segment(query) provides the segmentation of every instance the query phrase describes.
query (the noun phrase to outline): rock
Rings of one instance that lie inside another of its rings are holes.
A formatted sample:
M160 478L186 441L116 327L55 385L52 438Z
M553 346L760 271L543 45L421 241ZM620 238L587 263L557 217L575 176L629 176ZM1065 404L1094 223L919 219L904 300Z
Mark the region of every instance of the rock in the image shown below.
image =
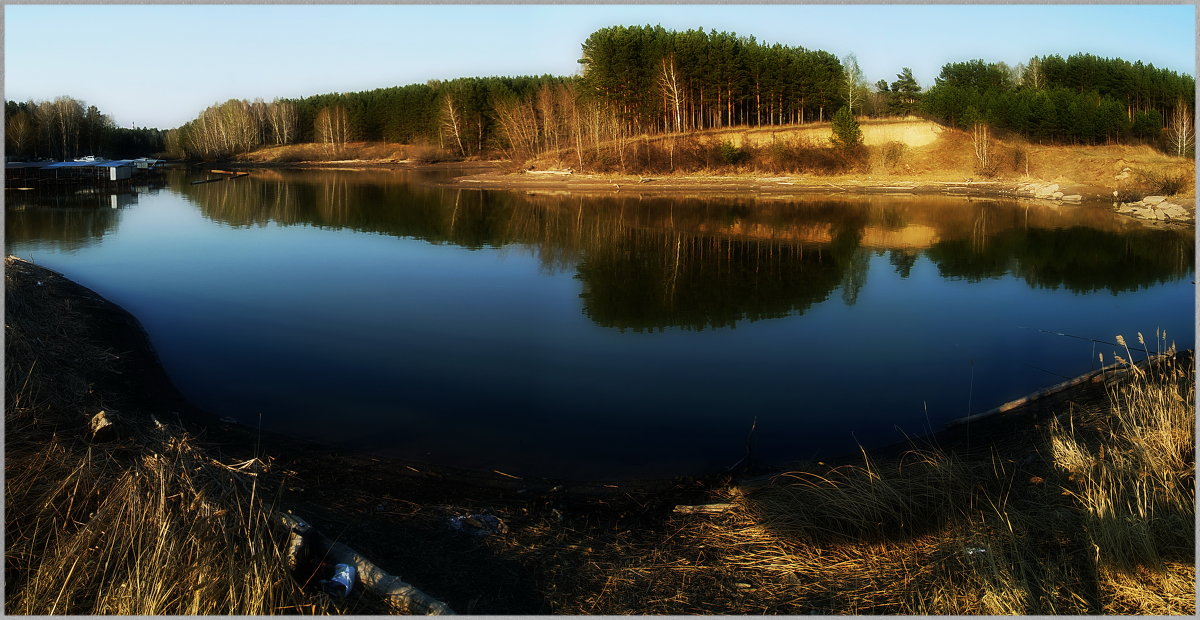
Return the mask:
M1063 192L1059 191L1056 191L1050 196L1055 199L1060 199L1064 196Z
M1183 212L1178 209L1162 209L1160 211L1164 218L1170 220L1179 220L1183 219Z
M1124 180L1129 178L1130 174L1128 168L1112 178L1115 180Z
M1061 200L1067 202L1081 202L1083 196L1076 194L1072 195L1066 195L1061 197Z
M1035 196L1039 198L1049 198L1056 192L1059 190L1059 184L1050 184L1039 187L1035 191Z
M107 441L115 437L116 433L116 427L112 418L102 410L93 416L89 423L93 441Z
M1156 205L1166 200L1165 196L1148 196L1143 198L1141 202L1148 205Z

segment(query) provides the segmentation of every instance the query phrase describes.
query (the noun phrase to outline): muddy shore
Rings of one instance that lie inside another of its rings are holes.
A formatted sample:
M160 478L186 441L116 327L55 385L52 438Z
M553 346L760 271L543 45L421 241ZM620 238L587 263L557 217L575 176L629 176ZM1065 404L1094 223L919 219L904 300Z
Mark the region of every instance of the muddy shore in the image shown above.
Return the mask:
M582 594L559 582L563 554L577 555L632 535L646 545L665 545L680 527L674 506L706 503L736 487L750 489L771 479L771 472L749 469L732 476L604 483L522 479L493 472L466 472L352 452L337 452L320 445L225 422L189 404L171 384L139 322L121 308L59 274L19 260L10 260L9 300L21 300L24 288L45 287L55 302L73 306L84 314L89 341L118 355L116 372L89 378L106 403L126 424L151 424L150 415L178 422L223 458L267 457L279 478L277 506L305 517L328 535L349 544L391 572L444 601L460 613L540 614L562 612L566 600ZM1044 460L1027 458L1042 421L1067 406L1086 406L1104 399L1103 385L1091 381L999 415L907 443L871 450L874 459L892 457L916 445L935 444L944 450L990 458L992 454L1010 455L1026 476L1048 475ZM510 532L503 543L455 532L446 524L451 516L489 513L502 519ZM820 473L844 463L861 462L861 454L819 463L797 463L797 467ZM516 546L520 553L499 553L500 545ZM528 550L553 548L544 558Z

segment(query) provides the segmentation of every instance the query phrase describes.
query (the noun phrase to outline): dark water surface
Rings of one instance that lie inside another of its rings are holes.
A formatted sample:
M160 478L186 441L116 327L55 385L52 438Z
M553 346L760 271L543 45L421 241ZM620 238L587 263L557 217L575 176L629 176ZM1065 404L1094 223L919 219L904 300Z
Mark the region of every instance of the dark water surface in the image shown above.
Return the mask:
M1194 338L1193 232L1152 230L1099 209L937 197L655 198L628 193L591 197L443 189L424 184L417 173L259 171L244 179L197 185L173 176L165 189L91 203L8 195L6 250L62 273L125 307L142 322L177 386L201 408L267 428L401 457L519 474L601 478L693 474L729 468L744 455L747 432L757 417L754 452L765 464L828 456L922 432L1092 369L1098 352L1109 358L1117 347L1049 334L1045 330L1105 341L1164 328L1171 340L1191 348Z

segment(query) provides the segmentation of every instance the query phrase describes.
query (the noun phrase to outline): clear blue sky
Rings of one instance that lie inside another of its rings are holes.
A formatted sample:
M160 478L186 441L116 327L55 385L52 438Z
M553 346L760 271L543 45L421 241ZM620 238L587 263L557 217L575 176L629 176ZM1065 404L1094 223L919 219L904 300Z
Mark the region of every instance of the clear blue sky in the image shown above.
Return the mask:
M195 117L204 107L230 98L265 99L368 89L464 76L575 74L582 41L594 30L610 25L658 24L678 30L700 27L755 36L759 41L826 50L840 57L854 52L868 81L893 80L903 66L911 67L922 87L930 86L944 63L978 58L1017 64L1035 55L1085 52L1143 62L1195 75L1195 8L1189 4L1169 5L538 5L510 6L268 5L123 5L9 5L5 7L5 98L43 100L66 94L96 105L123 126L175 127Z

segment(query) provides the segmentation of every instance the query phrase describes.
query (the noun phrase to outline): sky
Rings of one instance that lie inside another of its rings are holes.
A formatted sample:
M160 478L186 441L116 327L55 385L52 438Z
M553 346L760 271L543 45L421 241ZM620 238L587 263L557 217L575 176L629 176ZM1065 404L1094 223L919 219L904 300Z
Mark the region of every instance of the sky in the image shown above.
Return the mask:
M828 51L840 57L853 52L869 83L895 80L902 67L910 67L922 87L930 87L943 64L979 58L1016 65L1036 55L1086 53L1148 63L1195 76L1196 58L1196 18L1194 5L853 5L728 5L153 5L8 5L4 7L4 95L9 100L46 100L65 94L95 105L122 126L173 128L195 118L204 107L232 98L265 99L364 90L466 76L576 74L581 45L591 32L612 25L660 24L670 30L713 29L754 37L759 41Z

